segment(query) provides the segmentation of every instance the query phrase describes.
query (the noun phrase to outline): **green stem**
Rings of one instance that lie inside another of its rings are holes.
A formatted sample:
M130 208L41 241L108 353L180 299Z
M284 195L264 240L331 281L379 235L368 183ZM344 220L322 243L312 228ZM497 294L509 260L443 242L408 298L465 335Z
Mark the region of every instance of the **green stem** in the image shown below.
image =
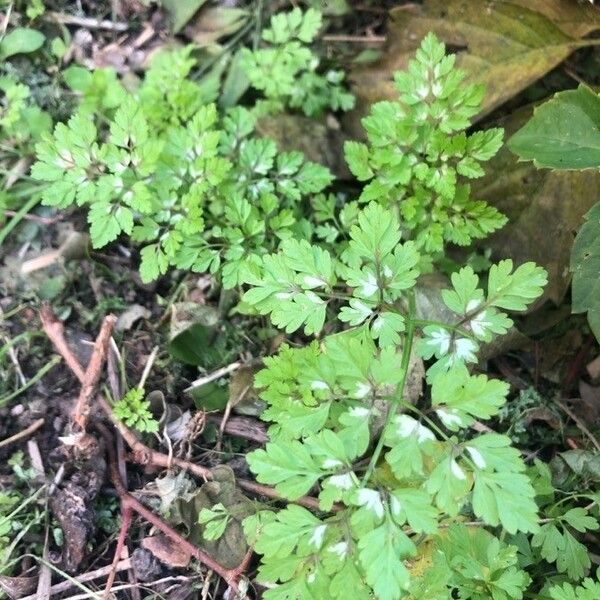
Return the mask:
M415 413L429 425L443 440L447 442L450 441L450 437L430 418L422 411L410 403L404 401L405 408Z
M0 347L0 361L3 359L4 355L8 352L10 348L18 344L23 340L28 340L35 337L46 337L43 333L39 331L26 331L6 341L7 342Z
M41 184L16 188L9 188L11 189L6 191L9 192L9 200L17 199L26 197L30 196L30 197L46 188L48 184L46 183ZM33 180L32 178L28 177L26 178ZM22 180L23 176L19 179Z
M29 211L35 207L40 202L40 195L34 194L29 199L19 210L14 216L0 231L0 246L2 245L7 237L12 231L21 221Z
M435 326L451 331L459 333L460 335L477 341L477 338L469 332L461 327L457 324L452 324L446 323L439 321L433 321L425 319L412 319L413 324L418 327Z
M61 357L55 356L52 360L45 365L25 384L13 392L0 398L0 406L4 405L28 389L40 380L54 367L61 361Z
M0 526L4 527L6 524L11 522L14 518L14 517L31 503L37 499L37 498L47 486L43 485L31 495L22 502L9 514L5 516L0 517Z
M405 385L407 378L410 364L410 360L414 338L414 332L415 328L413 319L408 319L407 325L405 342L402 355L401 366L401 376L397 391L400 399L403 398ZM373 473L383 449L385 431L388 426L393 420L401 403L401 399L391 405L381 434L361 483L361 487L365 487ZM414 295L411 294L409 298L409 316L414 315L415 307Z
M333 299L345 301L355 298L351 295L339 292L322 292L316 291L317 295L324 297L328 299Z
M256 4L255 13L255 23L252 44L252 49L255 53L259 47L261 39L262 32L263 10L263 0L258 0Z
M1 314L0 317L3 321L6 321L26 308L27 307L23 304L18 304L17 306Z

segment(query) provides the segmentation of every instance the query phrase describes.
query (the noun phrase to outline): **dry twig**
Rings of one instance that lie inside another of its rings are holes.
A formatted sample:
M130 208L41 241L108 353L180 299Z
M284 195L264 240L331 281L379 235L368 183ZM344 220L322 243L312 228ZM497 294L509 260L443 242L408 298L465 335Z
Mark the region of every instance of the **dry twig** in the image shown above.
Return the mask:
M74 409L73 416L74 423L83 431L85 431L90 412L90 403L101 375L107 353L108 345L110 341L113 328L117 320L116 316L112 315L107 315L104 319L100 332L95 342L93 352L88 366L81 383L81 391Z
M167 469L176 466L204 480L213 479L211 470L190 461L175 457L153 450L141 442L133 431L128 428L113 415L111 407L105 398L99 394L97 400L100 407L119 432L132 451L132 460L140 464L151 465ZM85 372L77 359L64 339L64 328L52 312L49 306L42 307L42 323L44 331L79 381L83 382ZM238 486L247 491L276 500L284 500L276 490L249 480L237 479ZM319 509L318 499L310 497L301 497L293 502L312 509Z
M241 367L244 364L240 362L234 362L192 382L189 387L184 390L187 392L189 392L200 387L220 378L235 371Z
M240 568L245 566L245 560L236 569L227 569L223 567L202 550L189 542L159 517L153 513L127 491L122 483L118 469L114 447L114 441L110 432L104 425L98 423L97 427L105 441L109 460L109 470L112 483L121 501L123 514L126 515L132 511L136 512L157 529L169 538L183 550L191 555L208 568L216 572L231 588L237 595L239 591L238 582L243 573ZM126 532L122 529L118 540L124 542Z
M244 572L250 559L250 552L236 569L225 569L208 555L182 537L166 523L129 494L120 475L116 456L113 436L105 426L100 423L95 424L105 441L109 460L110 478L121 501L123 521L114 562L110 571L106 589L110 592L120 555L120 551L124 545L132 511L137 513L207 567L215 572L225 580L234 592L239 592L238 583ZM78 423L86 426L89 413L89 400L100 376L99 372L104 361L115 317L106 317L96 342L94 352L87 371L85 371L64 339L64 328L49 306L44 306L41 313L43 328L56 349L82 384L80 399L84 396L84 405L79 414L86 418ZM114 417L110 406L104 397L98 393L97 398L99 406L121 434L123 438L133 451L133 460L160 467L168 468L175 465L204 479L212 479L212 472L206 468L191 462L154 451L138 440L137 435ZM237 480L238 484L241 488L260 495L280 500L282 499L276 490L251 481ZM295 501L309 508L318 509L318 502L315 498L305 497Z
M82 583L104 577L108 575L113 565L108 565L87 573L74 577L73 580ZM66 591L75 585L72 580L66 580L52 586L50 589L51 595L54 596ZM131 559L127 559L117 563L117 571L127 570L131 568ZM36 594L32 594L21 599L22 600L36 600Z
M103 20L87 17L80 17L73 15L53 11L49 11L44 14L44 19L67 25L73 25L89 29L101 29L119 32L126 32L129 28L129 24L122 22L115 22L108 20Z
M600 450L600 443L598 440L585 424L571 409L558 399L555 399L554 401L558 407L570 417L576 424L585 436L587 436L598 452Z
M4 447L28 437L37 431L41 427L42 427L45 421L42 417L34 422L29 426L23 430L1 441L0 442L0 448Z
M323 41L330 42L365 43L367 44L372 43L381 44L386 42L387 39L386 36L379 36L375 35L361 36L337 34L332 34L328 35L325 35L322 37Z
M61 321L57 318L49 304L43 303L40 312L40 317L44 331L58 353L65 361L67 365L77 378L82 382L85 375L85 371L67 344L64 335L64 327Z
M23 219L35 222L40 224L47 225L51 225L63 220L63 215L58 215L54 217L45 217L34 214L29 213L22 216ZM17 211L7 209L3 211L5 215L13 217L17 215L19 211Z

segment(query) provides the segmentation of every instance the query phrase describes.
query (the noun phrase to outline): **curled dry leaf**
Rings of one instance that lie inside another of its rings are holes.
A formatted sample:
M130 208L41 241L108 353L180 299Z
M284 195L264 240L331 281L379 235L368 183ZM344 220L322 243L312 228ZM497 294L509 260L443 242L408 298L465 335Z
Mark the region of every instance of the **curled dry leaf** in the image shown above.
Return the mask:
M191 555L182 548L177 546L171 539L161 534L144 538L141 543L142 547L150 551L159 561L168 566L174 568L183 568L187 567L191 559Z
M242 561L248 549L241 523L244 518L255 512L254 504L236 488L234 472L228 467L223 465L212 469L213 480L205 483L199 488L179 496L173 505L172 512L174 523L182 525L188 530L187 540L197 544L219 563L225 567L231 569L237 567ZM203 508L211 509L218 504L223 505L231 517L228 522L223 533L219 539L210 541L203 538L203 526L198 523L198 516Z
M139 304L131 304L124 312L119 315L115 328L116 331L125 331L131 329L135 323L141 319L147 319L151 316L151 312L145 307Z
M231 376L229 383L229 406L233 408L234 412L244 415L259 416L265 408L265 403L259 397L253 383L255 375L262 367L262 361L254 361L237 369Z

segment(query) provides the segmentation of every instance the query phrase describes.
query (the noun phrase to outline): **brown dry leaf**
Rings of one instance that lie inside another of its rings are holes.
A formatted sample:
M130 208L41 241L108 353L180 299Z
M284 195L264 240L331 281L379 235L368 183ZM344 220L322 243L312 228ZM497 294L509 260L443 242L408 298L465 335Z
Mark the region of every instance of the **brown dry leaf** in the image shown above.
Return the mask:
M248 548L242 527L242 520L255 512L254 504L236 488L234 472L228 466L222 465L212 469L213 479L203 484L200 488L180 495L172 506L172 521L176 524L182 524L188 531L186 538L193 543L197 544L220 564L227 568L235 568L240 564ZM223 534L218 540L210 541L202 538L203 526L198 523L198 516L202 508L212 509L219 502L228 510L231 517Z
M561 421L555 413L548 406L539 406L524 411L521 417L522 426L528 427L535 422L542 422L547 424L551 428L558 431L561 427Z
M78 464L81 470L75 471L68 482L61 486L50 499L49 505L53 515L63 532L64 543L62 549L62 568L70 573L76 572L79 566L84 560L87 554L87 546L97 526L92 506L104 480L106 465L104 461L99 459L99 444L95 443L95 456Z
M37 586L38 576L26 577L22 576L18 577L11 577L2 575L0 578L0 588L9 598L14 599L23 597L35 591Z
M259 416L264 410L266 406L264 401L261 401L253 384L256 373L262 369L264 365L259 359L241 367L236 371L232 375L229 382L229 404L236 413L244 415Z
M191 555L183 549L175 544L171 539L161 534L144 538L141 543L142 547L150 551L159 561L172 568L183 568L187 567L191 559Z
M594 383L600 380L600 355L595 358L589 363L587 364L586 369L590 377Z
M600 386L592 386L581 380L579 386L579 390L580 398L572 399L571 402L574 411L578 417L584 421L589 427L593 427L597 425L600 418Z
M575 38L586 36L597 29L600 24L600 12L597 7L586 4L576 2L559 0L520 0L519 4L528 10L543 14L563 32L568 35Z
M131 304L124 312L119 315L115 328L116 331L126 331L132 328L136 322L142 319L148 319L151 315L151 311L139 304Z
M557 304L562 303L572 278L569 269L570 254L576 231L580 227L583 217L600 198L600 172L594 170L576 171L561 171L539 170L530 163L519 163L516 157L504 146L496 157L487 164L487 176L474 182L473 195L485 200L496 207L508 217L508 224L485 241L485 246L492 248L496 257L511 257L517 264L531 260L548 270L549 282L538 305L548 299ZM531 109L522 109L499 124L505 127L507 138L531 115Z
M425 0L422 6L410 5L392 9L387 48L381 61L364 69L356 69L352 75L359 108L378 100L398 98L393 83L393 72L405 68L421 40L428 32L433 31L453 49L457 47L458 65L467 71L469 80L484 83L487 90L481 115L487 114L557 66L576 49L587 44L580 38L600 28L600 11L590 5L562 0Z
M278 114L280 115L270 115L259 120L256 127L257 132L261 135L272 139L276 141L281 151L288 151L297 150L302 152L308 160L325 165L339 178L349 178L350 174L343 157L343 144L346 138L338 123L320 121L299 115Z
M559 384L563 382L566 374L573 358L581 347L582 343L582 336L580 331L573 329L566 332L559 337L547 337L538 342L538 350L539 362L538 367L540 375L549 381Z

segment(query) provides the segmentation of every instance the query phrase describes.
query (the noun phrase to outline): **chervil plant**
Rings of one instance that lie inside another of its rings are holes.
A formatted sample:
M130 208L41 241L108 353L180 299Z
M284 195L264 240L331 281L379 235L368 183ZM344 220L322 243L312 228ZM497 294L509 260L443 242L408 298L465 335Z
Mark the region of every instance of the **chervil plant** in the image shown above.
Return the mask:
M119 400L113 405L113 414L126 425L140 432L157 433L159 426L158 422L151 413L149 401L145 397L145 393L143 389L135 387L131 389Z
M577 535L600 527L594 515L598 495L582 494L588 504L580 507L567 491L557 501L548 468L538 460L529 469L509 438L481 424L497 415L506 403L509 386L505 382L468 371L481 346L508 332L514 323L508 312L524 311L541 295L547 272L531 262L516 266L509 259L493 264L483 278L468 265L453 273L441 299L450 317L433 322L417 308L415 289L423 272L431 268L447 242L466 243L500 226L505 219L485 203L468 201L468 186L457 185L458 176L481 176L480 163L497 152L503 132L494 129L468 136L463 131L482 100L480 88L460 85L462 76L435 37L428 35L406 74L396 75L402 102L379 104L365 121L371 145L348 144L346 157L357 177L369 181L360 199L369 203L359 211L356 204L348 203L336 221L332 199L322 196L315 199L319 223L336 223L349 242L327 247L296 239L283 240L278 252L265 255L249 272L243 302L284 330L321 338L302 348L284 345L276 356L268 358L254 381L268 407L261 417L269 423L270 443L246 457L259 482L273 486L292 503L308 493L316 497L320 508L315 513L293 503L281 511L263 510L244 521L247 536L263 559L258 574L268 599L357 598L446 600L451 597L504 600L525 598L587 598L597 585L588 578L579 588L565 582L582 580L591 562ZM421 358L429 362L425 382L420 381L416 365ZM414 388L426 383L422 400L415 400ZM551 578L534 580L543 564ZM343 221L353 224L343 233Z
M143 281L150 281L173 267L199 272L220 273L225 288L236 286L246 266L256 262L261 253L275 249L279 240L297 235L305 228L302 203L306 196L320 191L331 182L332 176L325 167L306 161L300 152L279 153L273 140L253 137L254 118L248 110L239 107L220 117L214 104L204 104L202 87L186 78L193 63L188 48L159 59L134 95L114 91L115 82L102 80L112 91L112 106L103 106L91 79L87 84L90 94L82 109L65 124L58 123L52 136L46 135L37 148L38 161L32 167L32 177L47 183L42 195L44 204L65 208L73 204L87 208L93 247L100 248L125 234L142 244L140 272Z
M317 115L328 109L347 111L354 106L354 97L343 88L344 72L330 69L321 75L318 71L320 60L307 44L313 42L322 24L321 13L312 8L303 13L298 7L287 13L278 13L271 18L270 27L262 31L262 39L266 46L255 50L243 49L241 54L242 66L252 86L263 93L271 110L280 110L286 107L301 109L307 116Z
M594 600L600 596L600 581L594 581L590 578L586 578L580 586L573 586L572 584L566 583L561 586L553 586L550 590L550 597L554 600ZM600 569L596 573L596 579L600 580Z
M50 116L33 103L30 98L31 92L29 87L19 82L14 76L6 74L0 77L0 140L2 140L2 148L0 152L15 155L27 155L31 154L33 147L32 141L37 141L42 134L51 128L51 120Z
M340 258L304 241L284 240L279 253L265 256L243 299L289 333L303 327L306 335L322 333L328 313L352 327L302 349L283 348L278 356L266 359L266 367L255 380L269 406L262 418L272 423L268 446L249 455L248 462L260 482L272 485L291 501L315 489L323 515L317 516L296 505L277 513L264 512L246 521L246 528L263 560L258 580L278 585L266 593L265 598L341 598L352 590L354 598L401 598L439 582L436 598L448 598L451 589L474 589L477 598L513 598L513 588L524 589L530 578L518 568L515 549L484 530L484 526L501 527L507 534L538 531L535 491L525 471L525 465L508 437L494 433L474 434L470 426L495 415L506 401L507 383L470 373L465 364L475 361L479 345L507 331L512 322L505 310L523 310L541 294L547 274L530 262L515 268L510 259L491 266L485 287L469 266L453 274L452 287L443 293L444 304L456 316L447 323L434 323L417 317L414 294L421 258L414 241L402 241L402 228L393 211L374 202L361 211L356 225L351 228L349 245ZM408 401L406 387L412 363L418 355L434 361L428 372L429 400L418 407ZM411 562L433 548L433 556L444 557L419 576L411 576ZM454 559L469 562L476 585ZM460 523L477 518L481 523L470 528Z
M86 209L93 246L99 248L125 235L140 245L142 280L151 281L171 268L214 274L223 287L245 289L237 310L264 316L295 339L269 358L254 382L267 406L261 417L270 424L268 444L248 455L248 463L259 482L272 486L291 503L282 509L264 508L243 522L248 541L262 557L257 579L269 600L318 600L328 598L519 600L526 595L544 600L589 599L598 585L586 576L592 564L579 535L598 529L596 493L555 492L548 467L537 460L529 467L508 436L496 433L481 423L497 417L508 399L509 384L472 371L481 346L507 333L513 324L511 313L526 310L541 295L547 274L538 265L501 260L480 274L469 266L456 269L441 296L446 317L435 322L417 306L417 290L450 243L467 245L502 226L506 219L494 208L470 197L469 180L483 175L483 164L499 150L504 132L498 128L466 134L482 101L483 89L463 83L464 75L434 35L427 36L407 72L395 75L400 100L375 104L364 122L368 143L347 142L345 152L349 168L365 184L358 200L347 202L324 189L333 181L330 171L295 152L279 152L274 141L255 136L255 118L269 109L300 108L308 115L351 107L351 98L341 87L342 75L322 72L309 46L321 25L319 12L295 10L272 18L260 48L241 52L252 86L264 95L258 106L219 113L212 91L190 77L195 66L191 47L160 55L136 90L125 90L111 71L70 70L65 82L82 97L77 113L40 141L31 175L41 183L44 203L62 208L77 206ZM142 432L157 430L142 390L134 389L115 404L115 416ZM197 515L207 541L220 538L235 515L220 503ZM308 493L318 501L318 511L293 504ZM298 344L301 337L313 338L304 348ZM22 103L22 90L16 89L15 102Z
M506 218L485 202L471 198L468 180L482 176L484 172L481 164L494 156L502 144L503 130L498 128L467 134L473 116L478 113L485 92L481 85L461 83L466 74L455 67L455 55L445 55L444 46L432 34L425 38L406 72L395 73L395 84L400 96L397 102L380 102L373 105L370 113L363 121L369 144L350 141L345 144L346 159L351 170L360 181L367 182L359 199L362 203L375 200L400 212L402 224L419 248L430 254L440 253L447 242L468 246L474 239L482 238L505 224Z
M43 133L49 131L52 125L51 117L32 102L30 88L19 82L17 78L5 67L0 69L0 160L5 167L0 177L0 221L3 220L5 208L19 210L23 208L23 198L27 198L26 207L31 208L39 198L35 185L23 185L21 165L27 164L34 152L34 145ZM0 232L0 245L10 228Z

